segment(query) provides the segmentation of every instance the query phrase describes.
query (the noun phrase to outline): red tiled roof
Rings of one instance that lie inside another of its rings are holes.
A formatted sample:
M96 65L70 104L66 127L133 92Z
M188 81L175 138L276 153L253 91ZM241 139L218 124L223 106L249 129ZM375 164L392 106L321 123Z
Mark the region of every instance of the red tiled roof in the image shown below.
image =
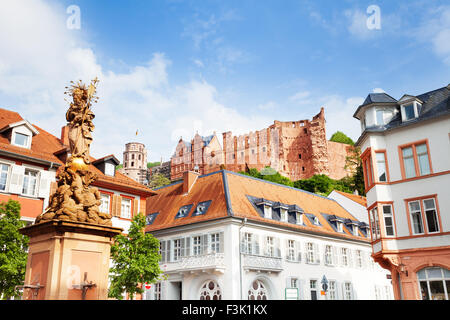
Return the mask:
M9 139L4 135L0 135L0 150L6 151L32 158L51 162L55 163L62 164L61 160L54 155L55 152L63 148L63 145L59 139L44 130L33 124L33 125L39 132L39 134L35 135L32 140L31 149L11 145ZM4 127L9 124L21 121L23 118L16 112L15 112L0 108L0 127Z
M187 195L182 195L182 183L177 183L155 190L158 194L147 199L147 213L159 213L152 224L146 227L147 232L226 217L229 215L259 222L311 232L365 241L369 241L364 237L354 236L344 228L344 233L338 233L331 227L322 213L332 215L346 219L355 220L355 218L334 200L297 189L246 176L238 173L223 170L199 177ZM304 218L305 226L261 217L246 195L291 205L296 205L303 209L306 214L315 214L322 226L313 225L306 217ZM210 207L204 215L191 217L197 203L212 200ZM190 214L183 218L174 218L181 207L193 203Z
M336 192L361 205L365 207L367 206L367 202L366 197L358 195L346 193L341 191L335 190L334 191Z

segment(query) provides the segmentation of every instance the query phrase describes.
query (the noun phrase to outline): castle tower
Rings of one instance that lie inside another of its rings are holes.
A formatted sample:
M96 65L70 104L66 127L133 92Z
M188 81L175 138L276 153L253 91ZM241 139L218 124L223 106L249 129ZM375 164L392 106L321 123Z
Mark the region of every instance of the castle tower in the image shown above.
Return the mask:
M131 142L126 144L125 149L123 153L123 168L121 172L129 177L142 184L148 184L147 171L147 151L144 144L136 142Z

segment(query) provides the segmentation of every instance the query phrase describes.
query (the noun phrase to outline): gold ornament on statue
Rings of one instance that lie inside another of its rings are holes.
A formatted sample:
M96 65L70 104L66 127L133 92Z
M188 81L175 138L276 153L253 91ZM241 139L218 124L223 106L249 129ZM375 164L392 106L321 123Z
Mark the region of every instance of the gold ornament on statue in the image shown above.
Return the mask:
M93 102L98 102L98 97L96 95L96 86L99 81L96 77L87 88L80 80L75 84L72 80L71 85L65 93L71 96L73 100L66 114L69 130L69 144L71 155L63 168L58 174L58 187L56 191L49 199L49 204L45 211L36 219L36 223L39 223L51 220L65 220L91 223L112 226L110 213L103 213L99 211L100 199L100 193L96 187L91 187L90 184L97 179L97 175L89 170L90 159L89 152L92 137L91 132L95 129L92 120L96 117L90 108Z

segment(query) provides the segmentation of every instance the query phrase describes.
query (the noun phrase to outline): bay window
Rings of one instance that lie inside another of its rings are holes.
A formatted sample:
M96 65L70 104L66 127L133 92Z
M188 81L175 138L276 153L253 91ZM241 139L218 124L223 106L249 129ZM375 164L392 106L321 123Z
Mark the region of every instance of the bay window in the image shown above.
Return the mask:
M416 143L402 146L400 146L400 154L402 166L402 175L404 179L412 178L418 176L426 175L432 173L431 164L429 154L428 145L426 141Z
M421 198L408 201L407 204L409 210L409 214L412 234L415 235L427 233L435 233L440 231L438 213L436 201L435 197L423 197Z
M395 236L394 227L394 222L392 210L392 206L390 205L382 205L384 222L385 232L385 236Z
M387 182L388 180L387 173L386 156L384 152L376 152L375 155L376 155L377 173L377 178L379 182Z

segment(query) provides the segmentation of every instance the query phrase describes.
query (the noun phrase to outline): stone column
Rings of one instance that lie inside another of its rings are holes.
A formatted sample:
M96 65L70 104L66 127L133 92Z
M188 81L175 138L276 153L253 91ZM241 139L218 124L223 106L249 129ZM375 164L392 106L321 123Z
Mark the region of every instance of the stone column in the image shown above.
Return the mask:
M114 236L121 233L121 228L86 223L58 220L52 220L47 222L36 224L20 229L21 233L30 237L27 266L25 280L25 285L42 286L39 290L35 289L24 289L23 299L50 300L106 300L108 293L108 279L110 263L110 248ZM83 284L87 285L85 289L83 294Z

